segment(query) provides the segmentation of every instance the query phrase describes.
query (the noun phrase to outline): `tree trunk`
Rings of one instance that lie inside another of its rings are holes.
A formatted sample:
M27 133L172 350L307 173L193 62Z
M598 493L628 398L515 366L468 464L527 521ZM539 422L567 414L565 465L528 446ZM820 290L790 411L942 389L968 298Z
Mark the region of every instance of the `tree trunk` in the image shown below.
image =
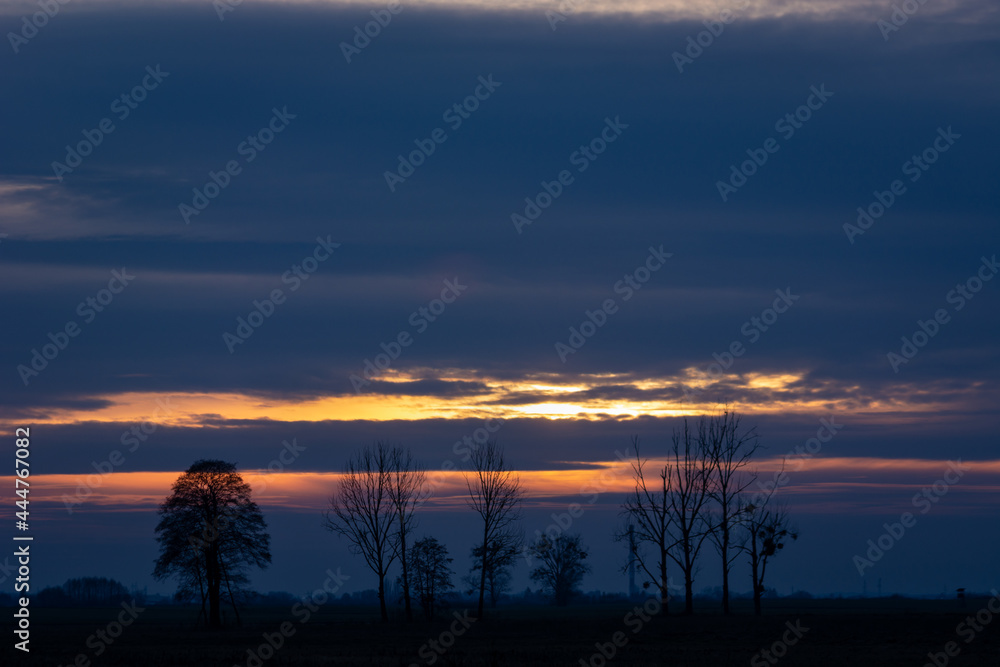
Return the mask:
M484 527L484 537L482 549L481 573L477 612L477 618L482 618L484 607L484 598L486 582L486 577L488 554L488 546L487 542L488 536L488 532Z
M722 550L722 600L723 614L730 615L729 586L729 574L730 564L728 559L730 534L728 524L728 520L725 516L723 519Z
M693 575L691 566L687 566L685 570L685 615L693 615Z
M761 615L761 600L763 592L765 592L765 588L763 583L765 576L768 559L767 554L763 553L758 557L759 567L759 574L757 578L757 587L758 591L756 599L756 605L755 610L757 615Z
M380 607L380 613L382 622L388 622L388 615L385 597L384 573L380 573L379 578L378 595Z
M411 603L410 584L408 576L408 570L406 558L406 537L404 521L402 515L400 515L401 564L402 568L402 579L404 602L406 622L413 622L412 612Z
M729 574L728 567L724 567L723 572L722 591L723 601L723 613L728 616L731 613L729 599Z
M220 598L221 578L219 570L220 566L218 559L217 547L213 544L207 552L206 573L206 577L208 589L209 605L209 627L213 629L218 629L222 627Z
M669 597L669 590L667 574L667 565L666 561L667 557L665 550L661 550L661 554L659 563L660 567L660 591L661 613L665 615L668 613Z
M496 608L497 604L497 596L496 587L497 583L494 576L495 573L491 573L491 574L487 579L487 589L489 594L490 608Z
M208 626L208 620L206 608L206 593L201 571L199 566L196 570L196 574L199 587L199 591L201 606L199 616L199 622L203 622Z
M199 623L203 622L207 628L208 623L208 619L206 605L207 600L205 592L203 586L200 592L201 604L199 615Z
M751 568L753 592L754 610L755 615L762 615L761 604L761 585L759 575L759 560L756 551L756 544L752 544Z
M687 536L684 547L684 560L685 566L684 570L685 582L685 615L693 615L693 587L694 565L690 543L690 537Z
M217 577L213 577L209 583L209 627L213 629L218 629L222 627L220 612L220 583Z
M223 568L226 584L227 589L237 622L237 627L242 627L242 623L241 618L238 611L237 604L233 593L227 571Z

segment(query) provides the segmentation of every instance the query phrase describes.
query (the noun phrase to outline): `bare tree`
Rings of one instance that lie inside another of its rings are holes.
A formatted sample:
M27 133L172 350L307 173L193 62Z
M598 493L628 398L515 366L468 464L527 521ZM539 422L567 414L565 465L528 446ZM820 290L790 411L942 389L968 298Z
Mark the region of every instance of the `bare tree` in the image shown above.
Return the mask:
M684 577L685 597L685 614L693 614L693 585L698 557L705 540L711 531L711 523L707 509L711 463L701 446L707 426L703 420L699 421L699 437L694 437L685 418L682 430L675 429L672 438L671 462L665 469L671 477L668 486L667 502L670 519L668 530L672 534L671 545L667 555L680 567Z
M584 576L592 568L583 561L588 557L588 551L581 545L581 535L559 535L553 539L543 536L529 546L531 555L540 559L540 563L530 574L531 579L540 583L551 592L555 605L565 606L573 595L577 593Z
M391 494L393 483L391 450L380 440L373 445L364 447L347 462L340 484L330 499L330 507L324 514L324 526L333 533L348 540L351 553L362 556L367 565L378 578L378 595L382 622L388 621L385 581L389 568L399 553L395 546L394 529L398 516Z
M407 537L415 526L415 511L418 501L418 494L425 481L426 474L414 460L409 450L394 446L390 451L391 477L389 491L389 497L396 515L397 523L395 539L402 571L400 581L402 586L406 620L412 622L411 589L409 573L409 562L407 554Z
M470 462L471 469L466 475L466 482L469 495L468 504L480 517L483 523L482 538L478 546L482 547L477 617L482 617L483 613L487 572L490 565L487 559L492 551L502 552L521 541L522 537L516 529L516 523L520 519L522 494L519 478L506 467L503 449L495 439L490 439L482 446L472 451Z
M741 548L749 557L753 590L754 611L756 615L761 615L761 597L764 591L764 579L769 561L783 550L788 540L796 540L799 532L791 526L786 506L773 501L774 489L769 492L758 494L742 508L746 518L742 525L745 530Z
M636 459L632 466L635 483L633 491L625 498L621 512L625 519L625 523L632 526L631 537L627 529L616 534L616 540L621 541L631 538L634 549L630 548L629 559L625 566L626 571L631 565L637 565L648 578L643 587L655 586L659 593L661 613L668 613L669 583L667 574L668 552L672 544L670 531L671 515L669 501L669 484L671 477L668 464L658 471L659 481L647 480L645 468L647 462L640 457L639 436L633 436L632 441ZM648 545L655 554L651 557L647 556L645 550Z
M720 415L708 418L707 426L699 431L703 439L702 447L711 463L711 475L710 494L717 513L710 537L720 556L722 571L722 605L724 614L730 614L729 574L740 552L735 543L734 530L746 514L740 511L740 496L757 477L745 470L759 446L758 438L754 428L742 428L740 415L727 409Z

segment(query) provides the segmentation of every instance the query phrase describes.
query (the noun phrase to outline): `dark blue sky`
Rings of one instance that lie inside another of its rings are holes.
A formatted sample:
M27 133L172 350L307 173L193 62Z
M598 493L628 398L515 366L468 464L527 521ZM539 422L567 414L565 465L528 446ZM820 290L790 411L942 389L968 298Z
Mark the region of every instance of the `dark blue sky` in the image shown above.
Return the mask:
M335 472L358 445L382 436L409 445L432 468L450 456L452 444L495 413L508 419L500 436L520 470L559 470L607 460L637 432L662 451L677 414L698 414L729 401L755 423L774 457L810 438L822 417L835 414L847 425L822 455L852 461L818 470L788 498L804 532L774 573L778 587L851 592L862 586L849 558L952 459L992 462L997 457L998 282L985 281L969 299L954 289L995 273L997 203L998 19L989 3L968 2L949 8L925 5L886 41L874 21L891 13L890 3L831 3L828 15L796 8L778 19L769 3L735 19L679 73L674 58L717 12L685 8L673 15L572 13L552 31L542 6L507 12L407 6L348 64L339 46L370 19L369 8L246 2L220 21L209 3L152 6L98 2L65 7L19 49L0 50L5 135L0 168L0 283L4 308L0 400L5 431L33 424L35 474L84 475L118 447L122 433L152 416L156 398L180 396L181 404L105 483L130 473L182 470L200 456L235 460L246 470L267 467L287 437L310 443L294 471ZM906 593L995 586L990 507L998 486L991 464L945 499L894 554L892 588ZM155 552L150 509L130 514L111 501L68 515L57 501L39 517L39 538L50 550L47 582L92 572L143 583ZM304 590L332 564L349 563L345 548L321 530L313 495L277 502L275 565L259 579L261 587ZM598 563L587 587L621 588L610 545L616 499L609 494L580 525ZM413 342L358 396L349 378L404 332ZM464 559L466 513L440 510L424 524ZM562 361L555 349L609 298L616 309L579 350ZM231 353L223 338L277 289L283 291L272 315ZM510 219L566 170L573 178L520 234ZM939 309L948 317L897 373L888 359ZM81 329L36 376L19 369L71 322ZM627 300L617 286L660 247L672 255ZM229 164L228 184L187 224L179 209ZM863 234L850 238L844 230L899 180L894 200ZM404 182L388 188L385 174L420 145L435 148ZM718 184L755 155L761 163L723 202ZM52 167L89 135L101 140L68 174ZM736 341L746 350L718 378L697 378ZM447 279L469 286L432 321L419 308L435 309ZM36 5L11 3L0 11L5 35ZM798 296L787 310L768 323L776 289ZM136 277L119 293L100 293L122 268ZM547 521L537 498L524 528ZM865 461L897 460L899 477ZM170 489L148 488L149 508ZM619 129L605 146L607 119ZM358 588L369 587L356 562Z

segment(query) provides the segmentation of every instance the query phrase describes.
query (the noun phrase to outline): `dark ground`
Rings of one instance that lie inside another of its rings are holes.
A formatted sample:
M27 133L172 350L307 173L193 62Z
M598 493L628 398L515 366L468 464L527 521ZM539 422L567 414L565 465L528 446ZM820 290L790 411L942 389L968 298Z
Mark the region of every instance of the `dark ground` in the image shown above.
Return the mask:
M304 623L288 607L245 610L243 628L216 632L192 629L192 610L169 607L149 607L97 658L95 638L87 647L88 637L115 620L122 609L33 610L30 656L11 649L10 633L3 654L3 665L70 665L82 654L79 665L119 665L132 667L248 665L247 649L264 643L263 633L273 633L287 620L295 631L269 659L249 665L285 666L354 665L403 667L432 664L439 666L471 665L550 666L605 665L594 644L608 644L619 630L628 641L606 665L702 667L738 665L889 666L922 667L929 662L928 652L941 653L949 641L956 641L961 653L947 661L942 653L937 665L1000 667L1000 619L986 625L968 644L969 633L956 634L956 625L985 607L986 600L968 600L963 608L955 601L871 600L771 600L761 618L753 617L743 601L736 602L736 615L725 618L704 605L694 617L673 616L654 618L635 633L638 617L625 617L633 607L620 604L579 606L562 609L547 607L505 607L476 622L440 655L424 645L449 629L450 621L380 624L375 609L326 606ZM781 659L770 662L757 654L783 637L788 622L808 629Z

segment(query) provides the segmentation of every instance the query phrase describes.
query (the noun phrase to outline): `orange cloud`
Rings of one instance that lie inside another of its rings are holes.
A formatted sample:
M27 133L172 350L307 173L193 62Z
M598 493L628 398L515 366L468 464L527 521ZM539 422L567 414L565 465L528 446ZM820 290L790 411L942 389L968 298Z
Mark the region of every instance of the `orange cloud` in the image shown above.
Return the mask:
M159 424L183 426L211 425L229 420L319 421L332 420L414 420L434 418L533 418L593 420L693 416L716 413L712 390L724 387L729 394L739 396L747 411L756 414L783 414L850 413L855 422L876 419L887 422L917 421L961 403L967 408L978 403L978 387L972 385L964 390L937 391L933 388L902 384L881 388L879 399L864 396L858 387L806 380L805 372L751 373L714 379L691 367L672 377L643 377L632 374L535 374L514 381L485 376L469 371L416 369L406 372L388 371L380 379L382 394L366 393L305 398L226 393L185 392L161 393L130 392L89 397L109 402L108 406L96 409L53 408L31 420L37 424L63 424L94 421L135 423L155 419ZM426 379L462 383L482 389L459 395L413 395L411 385ZM686 398L682 390L686 386L696 391Z
M913 494L941 479L950 464L939 460L843 457L805 459L800 467L785 465L787 480L779 487L778 497L795 498L794 507L810 512L853 506L858 511L869 507L874 499L887 499L894 504L907 504ZM107 475L33 475L30 498L54 511L66 508L68 501L74 512L115 511L152 512L167 495L180 472L118 472ZM623 461L611 461L574 469L518 471L528 506L559 506L572 502L591 505L604 494L622 494L634 488L630 463ZM256 501L265 509L314 512L324 511L342 473L332 472L280 472L248 470L241 473L253 488ZM466 487L462 471L428 471L424 511L456 511L465 508ZM968 496L968 504L978 505L971 494L982 500L1000 492L1000 460L965 462L961 481L955 485L956 492ZM760 483L767 484L781 468L780 459L770 459L759 462ZM663 461L650 460L650 470L661 466ZM878 501L876 509L886 510L883 500ZM7 477L3 483L13 486L13 478ZM752 485L750 492L760 490Z

